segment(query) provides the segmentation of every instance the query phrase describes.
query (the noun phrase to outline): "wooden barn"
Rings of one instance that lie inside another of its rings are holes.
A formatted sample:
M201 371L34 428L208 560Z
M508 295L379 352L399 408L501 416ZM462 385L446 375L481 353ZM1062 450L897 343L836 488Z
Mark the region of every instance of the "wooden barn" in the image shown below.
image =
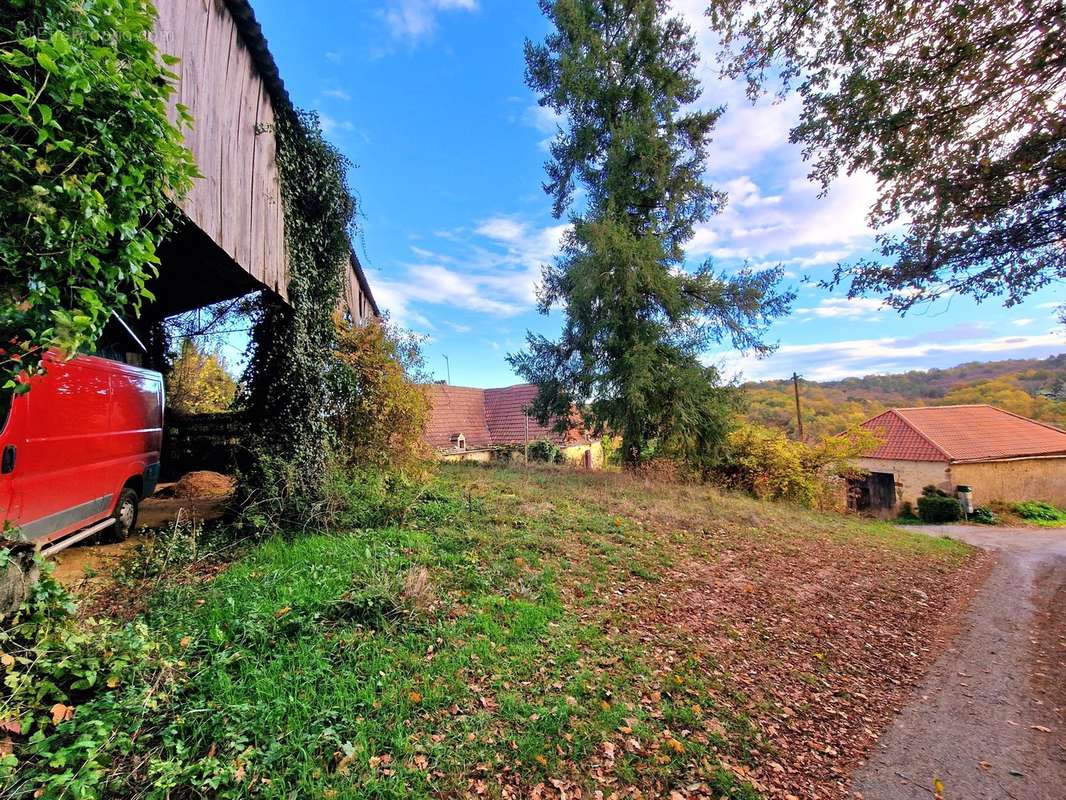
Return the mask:
M246 0L156 0L158 19L153 39L160 51L181 59L172 69L180 77L171 100L174 119L178 103L187 107L195 122L184 136L203 177L197 180L181 206L188 221L160 250L164 268L152 289L159 301L145 311L148 322L266 288L286 300L288 281L288 258L284 236L284 216L272 124L279 116L294 113L292 105L251 6ZM346 277L343 302L352 320L364 320L379 313L362 267L353 252Z

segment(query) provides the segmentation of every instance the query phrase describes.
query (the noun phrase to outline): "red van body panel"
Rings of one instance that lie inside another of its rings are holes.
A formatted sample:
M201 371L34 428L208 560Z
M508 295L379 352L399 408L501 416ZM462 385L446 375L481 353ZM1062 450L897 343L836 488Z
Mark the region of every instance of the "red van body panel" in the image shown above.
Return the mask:
M46 358L46 375L31 378L31 391L13 398L7 423L0 434L0 452L14 446L14 465L10 472L0 475L0 513L6 521L19 527L23 538L45 542L56 540L107 517L113 512L122 488L132 486L141 498L153 493L159 472L164 400L161 374L100 357L80 356L65 362L51 356Z

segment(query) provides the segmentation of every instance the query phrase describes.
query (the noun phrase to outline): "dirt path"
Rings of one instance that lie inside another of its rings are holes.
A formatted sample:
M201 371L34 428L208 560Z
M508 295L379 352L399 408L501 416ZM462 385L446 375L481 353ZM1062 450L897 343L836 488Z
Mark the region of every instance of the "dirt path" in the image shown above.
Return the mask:
M997 552L997 562L985 585L978 591L957 635L935 663L925 679L855 776L853 790L865 800L926 800L934 796L934 778L942 782L944 800L1062 800L1066 795L1066 605L1066 530L1049 531L961 526L942 526L927 530L932 535L950 535Z
M54 575L64 585L79 592L86 592L100 586L126 554L139 543L145 541L146 529L158 528L168 525L180 515L196 520L208 520L218 518L223 512L226 498L202 498L184 499L151 497L141 502L138 520L138 533L121 543L97 544L86 542L77 544L61 552L54 558L56 565Z

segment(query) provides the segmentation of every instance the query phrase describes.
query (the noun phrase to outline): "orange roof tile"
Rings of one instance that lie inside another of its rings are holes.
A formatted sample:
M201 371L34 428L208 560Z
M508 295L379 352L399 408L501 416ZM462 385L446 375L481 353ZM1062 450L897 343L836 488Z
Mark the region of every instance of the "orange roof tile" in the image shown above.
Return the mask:
M523 444L526 440L526 410L537 394L537 385L521 384L503 388L481 389L434 384L429 386L432 407L425 433L426 442L435 448L445 450L454 449L456 435L463 434L468 449L510 444ZM556 433L550 425L541 425L534 417L528 417L528 440L548 439L562 445L580 438L580 432L576 427L564 434Z
M467 450L488 447L491 443L485 417L484 391L480 389L433 384L429 386L431 410L424 434L425 441L432 447L439 449L454 449L454 437L461 434L465 437Z
M878 432L885 442L868 455L873 458L925 461L987 461L1036 456L1066 456L1066 431L987 405L959 405L893 409L862 423L862 427Z

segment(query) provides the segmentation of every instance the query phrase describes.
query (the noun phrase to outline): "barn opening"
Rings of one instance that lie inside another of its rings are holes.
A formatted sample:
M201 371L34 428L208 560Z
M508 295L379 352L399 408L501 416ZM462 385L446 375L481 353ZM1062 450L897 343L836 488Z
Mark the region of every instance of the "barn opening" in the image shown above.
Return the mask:
M896 487L894 474L881 472L871 472L864 476L848 479L848 505L852 510L860 512L884 512L893 510L896 505Z

